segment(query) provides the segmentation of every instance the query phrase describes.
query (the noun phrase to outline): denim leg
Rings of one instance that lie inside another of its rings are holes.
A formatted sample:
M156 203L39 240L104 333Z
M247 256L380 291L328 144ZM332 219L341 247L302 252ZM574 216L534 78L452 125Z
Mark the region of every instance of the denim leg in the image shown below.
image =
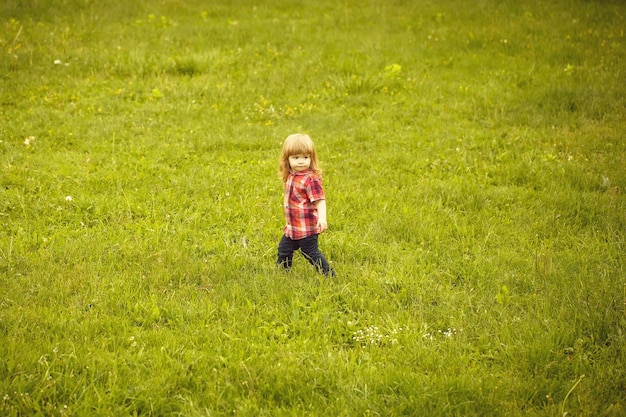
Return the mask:
M318 236L320 235L315 234L300 240L299 243L303 254L308 261L320 272L325 275L335 276L335 272L330 266L324 255L320 251L318 247Z
M278 256L276 264L285 270L290 270L292 265L293 253L298 247L297 243L291 239L283 235L280 242L278 246Z

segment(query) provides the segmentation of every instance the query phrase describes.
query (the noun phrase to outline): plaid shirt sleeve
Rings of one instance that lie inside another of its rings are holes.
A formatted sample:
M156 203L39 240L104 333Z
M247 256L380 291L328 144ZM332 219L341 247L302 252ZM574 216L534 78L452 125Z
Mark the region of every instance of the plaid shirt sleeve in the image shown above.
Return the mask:
M306 187L307 195L310 202L314 202L316 201L325 199L324 190L323 192L322 182L320 177L315 175L316 176L307 176Z
M315 227L317 223L318 215L314 202L325 199L321 179L317 176L308 173L304 174L291 174L285 185L285 195L284 208L286 221L286 225L284 231L284 235L294 240L298 240L306 237L315 234Z

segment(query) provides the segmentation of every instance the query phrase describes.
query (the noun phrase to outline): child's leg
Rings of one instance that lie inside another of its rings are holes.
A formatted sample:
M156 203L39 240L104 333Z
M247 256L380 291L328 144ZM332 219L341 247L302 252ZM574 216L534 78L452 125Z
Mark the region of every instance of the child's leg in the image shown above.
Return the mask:
M328 262L324 256L319 250L318 245L318 235L317 234L305 238L299 241L300 247L305 257L314 267L324 275L336 276L335 272L330 266Z
M294 241L287 237L283 235L280 242L278 246L278 256L276 264L285 270L290 270L292 265L293 253L296 248L297 250L297 245Z

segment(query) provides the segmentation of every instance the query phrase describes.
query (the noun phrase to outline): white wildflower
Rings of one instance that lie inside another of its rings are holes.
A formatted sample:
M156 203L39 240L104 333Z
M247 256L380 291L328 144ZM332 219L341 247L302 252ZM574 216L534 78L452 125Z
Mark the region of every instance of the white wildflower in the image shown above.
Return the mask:
M358 330L353 333L353 340L361 345L363 348L374 345L379 346L384 343L397 344L398 342L397 338L395 337L403 328L393 329L390 334L386 334L381 332L377 326L371 325L362 330Z

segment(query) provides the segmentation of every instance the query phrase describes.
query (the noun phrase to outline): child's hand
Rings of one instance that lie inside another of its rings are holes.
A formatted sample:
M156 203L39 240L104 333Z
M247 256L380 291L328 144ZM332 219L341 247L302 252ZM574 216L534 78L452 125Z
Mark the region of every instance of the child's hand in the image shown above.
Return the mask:
M319 235L328 229L326 218L326 200L318 200L314 202L314 203L318 213L318 217L316 226L315 230Z
M320 234L326 231L328 228L327 222L324 220L318 220L316 227L316 231L319 235Z

